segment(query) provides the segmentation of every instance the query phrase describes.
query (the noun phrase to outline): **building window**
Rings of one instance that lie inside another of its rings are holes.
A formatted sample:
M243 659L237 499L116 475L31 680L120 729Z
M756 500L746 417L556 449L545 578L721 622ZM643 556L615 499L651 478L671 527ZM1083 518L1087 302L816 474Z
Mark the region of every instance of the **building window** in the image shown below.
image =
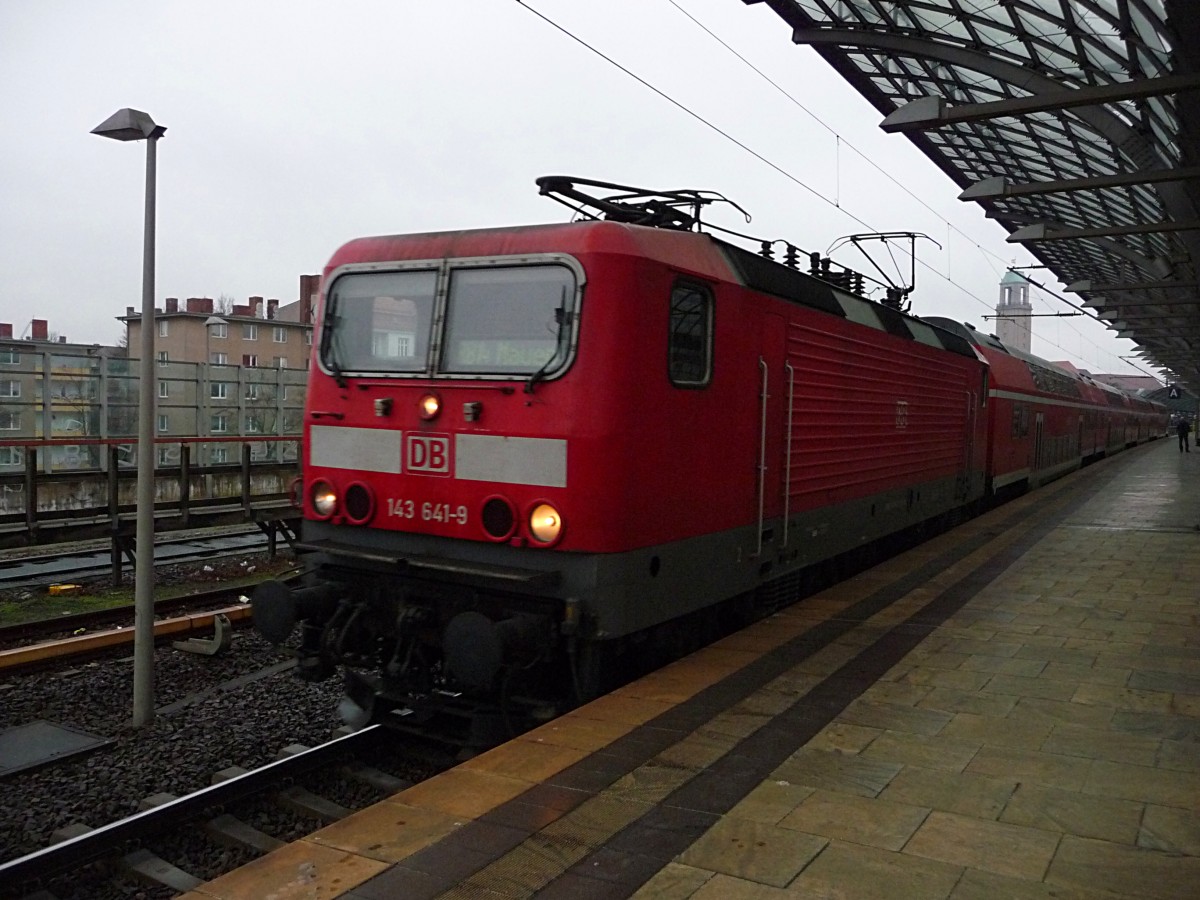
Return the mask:
M157 447L157 466L164 466L170 465L176 462L176 455L174 451L174 447Z
M21 426L20 421L21 417L19 412L0 412L0 430L4 430L13 431L20 430Z
M255 324L243 324L243 339L247 340L256 341L258 334L258 326Z
M209 362L214 365L228 365L228 355L223 352L213 352L215 353L210 353Z
M250 400L259 400L259 385L255 383L246 384L246 390L245 399Z
M210 336L214 338L223 339L227 337L228 332L227 323L223 322L215 323L208 327L210 328Z
M16 380L0 380L0 397L13 398L21 397L21 383Z
M244 354L242 358L242 365L245 367L257 367L258 363L256 354Z
M15 365L20 363L20 354L16 348L10 347L0 348L0 364L11 365Z
M288 339L287 329L281 326L275 326L273 329L273 341L276 343L286 343Z
M258 416L252 415L247 415L245 422L245 433L249 434L260 433L262 429L261 421Z
M223 382L213 382L210 386L210 398L223 400L228 398L228 384Z
M54 378L51 382L51 394L55 399L82 401L94 399L95 385L80 378L67 380Z
M668 368L671 384L684 387L699 387L707 384L710 376L713 305L712 295L706 287L687 282L676 284L671 294L669 316Z
M212 449L212 463L217 464L223 464L228 462L228 451L226 447L222 446L219 446Z
M168 351L158 351L157 356L158 361L160 365L165 364L169 362L169 356Z
M287 357L273 357L273 364L275 368L280 369L287 368Z
M161 433L165 433L169 431L169 416L164 414L157 415L157 421L158 431Z
M227 432L227 417L224 415L214 415L211 420L211 432L215 434L222 434Z
M18 447L0 447L0 466L7 467L19 466L24 464L24 448Z
M168 337L169 333L169 320L158 320L158 337Z
M313 341L313 334L311 329L305 331L305 341L306 345L311 346Z
M169 394L168 382L160 380L158 383L158 396L160 399L164 399L168 398Z

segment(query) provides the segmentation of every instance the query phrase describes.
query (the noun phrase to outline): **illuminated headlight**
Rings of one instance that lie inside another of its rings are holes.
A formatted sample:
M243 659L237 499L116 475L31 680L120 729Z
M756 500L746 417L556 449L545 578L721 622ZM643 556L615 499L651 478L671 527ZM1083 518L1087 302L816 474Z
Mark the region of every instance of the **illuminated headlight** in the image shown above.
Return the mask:
M325 481L318 481L313 484L311 492L312 505L315 513L322 518L329 518L336 511L338 503L338 496L332 485Z
M440 397L434 393L423 395L419 402L419 413L421 418L427 420L435 418L440 411Z
M532 537L539 542L546 544L551 544L559 538L562 530L562 521L561 516L557 509L548 503L542 503L534 507L529 517L529 530Z

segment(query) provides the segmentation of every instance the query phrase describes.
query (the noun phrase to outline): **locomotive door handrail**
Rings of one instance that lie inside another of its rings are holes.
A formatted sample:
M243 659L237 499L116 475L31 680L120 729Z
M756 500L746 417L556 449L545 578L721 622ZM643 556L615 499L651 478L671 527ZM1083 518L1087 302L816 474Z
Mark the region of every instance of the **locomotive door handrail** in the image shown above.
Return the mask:
M768 366L764 358L760 355L759 364L762 379L761 386L760 442L758 491L757 546L755 556L761 556L763 547L763 534L766 479L766 459L768 400L768 385L769 377Z
M790 507L790 486L794 395L795 370L789 361L785 365L785 369L788 374L788 406L784 444L785 448L783 507L783 528L782 545L785 549L788 544L788 531Z

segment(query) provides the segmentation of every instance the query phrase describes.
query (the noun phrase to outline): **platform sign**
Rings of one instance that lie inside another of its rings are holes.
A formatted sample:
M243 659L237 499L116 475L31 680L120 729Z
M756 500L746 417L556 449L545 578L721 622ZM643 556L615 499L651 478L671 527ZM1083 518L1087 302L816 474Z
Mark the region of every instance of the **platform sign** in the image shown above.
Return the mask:
M1176 400L1181 398L1181 393L1178 385L1172 384L1168 386L1168 399Z

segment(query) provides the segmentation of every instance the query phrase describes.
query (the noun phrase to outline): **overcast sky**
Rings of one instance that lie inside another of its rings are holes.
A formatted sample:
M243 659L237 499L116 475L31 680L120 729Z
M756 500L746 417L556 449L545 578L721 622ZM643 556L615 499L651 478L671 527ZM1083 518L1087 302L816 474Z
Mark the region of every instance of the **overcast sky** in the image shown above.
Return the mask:
M7 133L0 142L0 265L4 274L0 316L19 336L35 316L72 342L117 343L126 306L140 308L145 148L89 135L89 131L122 106L143 110L168 129L158 146L157 305L166 297L274 297L286 304L297 299L300 274L319 272L339 244L362 235L564 221L570 212L536 193L536 176L563 174L641 186L717 190L751 213L750 224L728 207L705 214L718 224L825 252L840 236L870 231L919 231L935 240L921 242L912 312L966 320L987 331L1006 265L1035 263L975 206L957 201L958 188L903 137L880 132L878 114L809 49L792 45L788 27L765 6L734 0L395 0L389 2L280 0L0 0L0 104ZM1098 372L1134 372L1120 357L1134 347L1089 318L1036 318L1033 352ZM1047 293L1033 290L1035 313L1071 311ZM852 248L834 258L855 268L871 268ZM585 42L651 85L641 83L579 42ZM759 75L709 31L764 73Z

